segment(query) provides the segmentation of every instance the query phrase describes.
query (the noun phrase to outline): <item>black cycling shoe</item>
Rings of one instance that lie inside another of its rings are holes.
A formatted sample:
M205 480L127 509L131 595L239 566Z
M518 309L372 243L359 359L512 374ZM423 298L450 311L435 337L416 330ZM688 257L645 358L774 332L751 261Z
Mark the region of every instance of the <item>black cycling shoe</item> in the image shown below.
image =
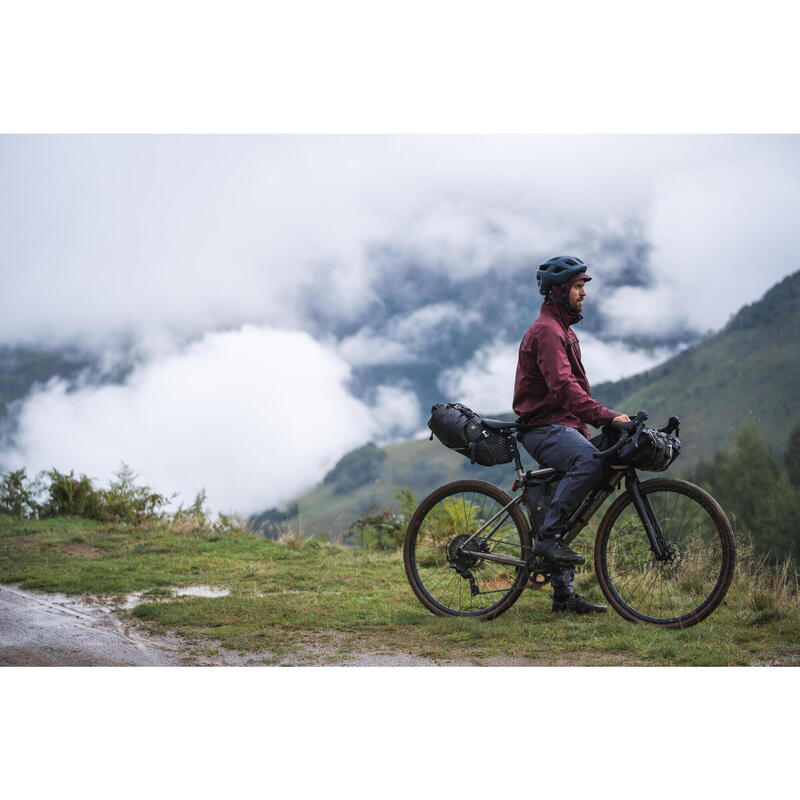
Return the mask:
M574 551L565 544L560 537L552 537L545 539L538 539L534 542L533 551L533 556L540 556L562 565L579 565L585 563L585 557Z
M607 606L593 603L587 599L577 594L574 594L563 600L557 600L554 595L552 606L552 612L571 612L579 614L599 613L603 613L607 611Z

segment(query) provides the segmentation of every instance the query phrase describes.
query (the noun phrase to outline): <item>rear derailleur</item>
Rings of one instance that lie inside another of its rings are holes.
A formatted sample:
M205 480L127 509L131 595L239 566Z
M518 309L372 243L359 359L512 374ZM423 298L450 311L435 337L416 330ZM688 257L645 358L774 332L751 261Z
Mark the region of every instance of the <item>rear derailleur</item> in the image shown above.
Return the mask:
M466 535L460 535L451 540L448 545L448 556L450 568L463 578L469 581L471 597L480 594L480 590L470 568L482 564L482 559L476 553L481 552L490 552L487 541L481 537L471 538ZM465 552L463 546L469 540L469 552Z

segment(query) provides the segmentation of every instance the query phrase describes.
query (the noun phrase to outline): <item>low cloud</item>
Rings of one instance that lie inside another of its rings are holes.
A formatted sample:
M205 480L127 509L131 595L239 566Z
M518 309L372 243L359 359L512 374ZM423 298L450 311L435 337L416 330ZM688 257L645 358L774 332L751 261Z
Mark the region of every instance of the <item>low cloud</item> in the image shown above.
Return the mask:
M595 385L607 381L615 381L647 370L665 361L675 353L677 349L662 347L648 350L634 349L619 341L603 341L585 332L580 332L579 337L582 360L591 384Z
M605 320L606 331L612 336L618 337L665 336L675 331L690 330L704 331L710 329L708 316L703 320L703 313L694 313L690 301L682 287L665 285L639 287L629 286L621 287L603 300L601 312ZM706 308L706 315L710 311Z
M775 283L800 268L800 247L796 230L800 203L800 153L797 136L754 142L753 149L735 155L730 151L735 137L727 137L721 141L722 151L709 157L705 163L688 170L685 165L659 177L653 184L652 200L646 213L648 236L653 244L651 262L652 282L635 297L616 298L617 316L622 320L629 316L628 327L647 332L668 329L669 324L684 320L689 327L699 331L717 330L742 306L758 299Z
M411 362L416 359L415 354L404 344L376 333L370 327L360 329L356 334L344 338L338 348L341 355L348 363L354 366L370 366L382 364L398 364Z
M28 398L22 407L14 451L6 456L9 468L26 466L31 474L42 469L77 470L105 482L124 460L141 474L142 480L162 492L180 491L179 502L190 503L198 489L205 487L211 507L219 511L254 512L289 500L318 482L343 454L371 439L406 433L418 425L419 410L412 394L388 386L379 388L376 406L370 407L351 396L345 388L351 369L335 352L318 344L307 333L246 326L234 331L209 334L184 349L156 357L135 369L123 384L68 390L62 381L54 381Z
M389 327L389 335L393 338L408 344L412 347L418 347L426 345L429 339L437 335L438 328L445 323L452 324L457 328L462 329L480 320L480 314L474 310L460 308L450 301L422 306L408 315L393 319Z
M438 385L446 396L446 402L461 402L484 415L511 411L519 344L496 342L491 345L481 349L469 363L443 372ZM635 350L620 342L604 342L585 332L580 332L579 337L583 363L591 384L615 380L632 375L653 367L669 358L676 351L666 348L657 348L649 351Z
M371 411L375 433L374 438L379 445L396 440L398 436L407 436L418 427L421 415L421 410L416 393L412 391L386 385L377 387L376 399Z
M489 416L494 413L500 413L511 410L518 346L497 342L479 350L468 364L446 370L440 377L439 385L446 396L445 402L461 402L482 414Z
M108 336L126 330L137 336L159 328L190 336L245 323L312 330L320 312L358 326L359 315L381 295L381 279L401 261L459 280L534 258L570 251L591 261L597 281L620 270L615 253L592 245L608 234L625 235L633 226L650 246L649 264L643 264L654 290L674 292L679 310L699 331L722 326L730 314L800 266L800 250L795 233L800 193L800 149L797 137L680 136L248 137L5 137L0 143L0 267L6 306L0 322L0 342L89 340L99 347ZM389 247L396 257L383 262L372 257L371 247Z

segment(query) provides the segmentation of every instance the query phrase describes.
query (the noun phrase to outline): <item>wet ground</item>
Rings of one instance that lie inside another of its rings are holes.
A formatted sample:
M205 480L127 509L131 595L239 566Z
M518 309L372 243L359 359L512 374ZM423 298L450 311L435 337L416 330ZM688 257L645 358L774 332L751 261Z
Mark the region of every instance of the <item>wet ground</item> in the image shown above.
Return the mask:
M342 666L432 666L435 662L405 653L356 653L344 661L332 661L330 651L323 647L312 648L301 656L276 662L264 653L240 654L222 649L210 642L188 641L179 637L154 635L119 613L143 601L141 593L129 594L120 604L114 605L99 598L85 598L23 590L16 586L1 585L0 590L0 666L236 666L272 664L307 665L319 664ZM224 596L229 591L207 587L188 587L174 590L173 596Z

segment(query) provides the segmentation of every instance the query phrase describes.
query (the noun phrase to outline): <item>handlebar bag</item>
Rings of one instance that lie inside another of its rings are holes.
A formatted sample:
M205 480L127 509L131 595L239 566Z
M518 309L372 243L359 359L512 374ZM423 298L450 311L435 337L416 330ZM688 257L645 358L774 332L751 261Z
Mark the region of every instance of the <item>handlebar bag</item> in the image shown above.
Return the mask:
M645 471L665 471L681 453L681 441L673 434L668 434L653 428L643 428L635 444L632 439L625 443L613 459L615 463L626 465Z
M432 413L427 425L432 431L430 438L437 437L441 443L470 459L471 463L477 463L483 466L492 466L511 462L514 458L513 437L483 427L480 416L461 403L437 403L432 406Z

